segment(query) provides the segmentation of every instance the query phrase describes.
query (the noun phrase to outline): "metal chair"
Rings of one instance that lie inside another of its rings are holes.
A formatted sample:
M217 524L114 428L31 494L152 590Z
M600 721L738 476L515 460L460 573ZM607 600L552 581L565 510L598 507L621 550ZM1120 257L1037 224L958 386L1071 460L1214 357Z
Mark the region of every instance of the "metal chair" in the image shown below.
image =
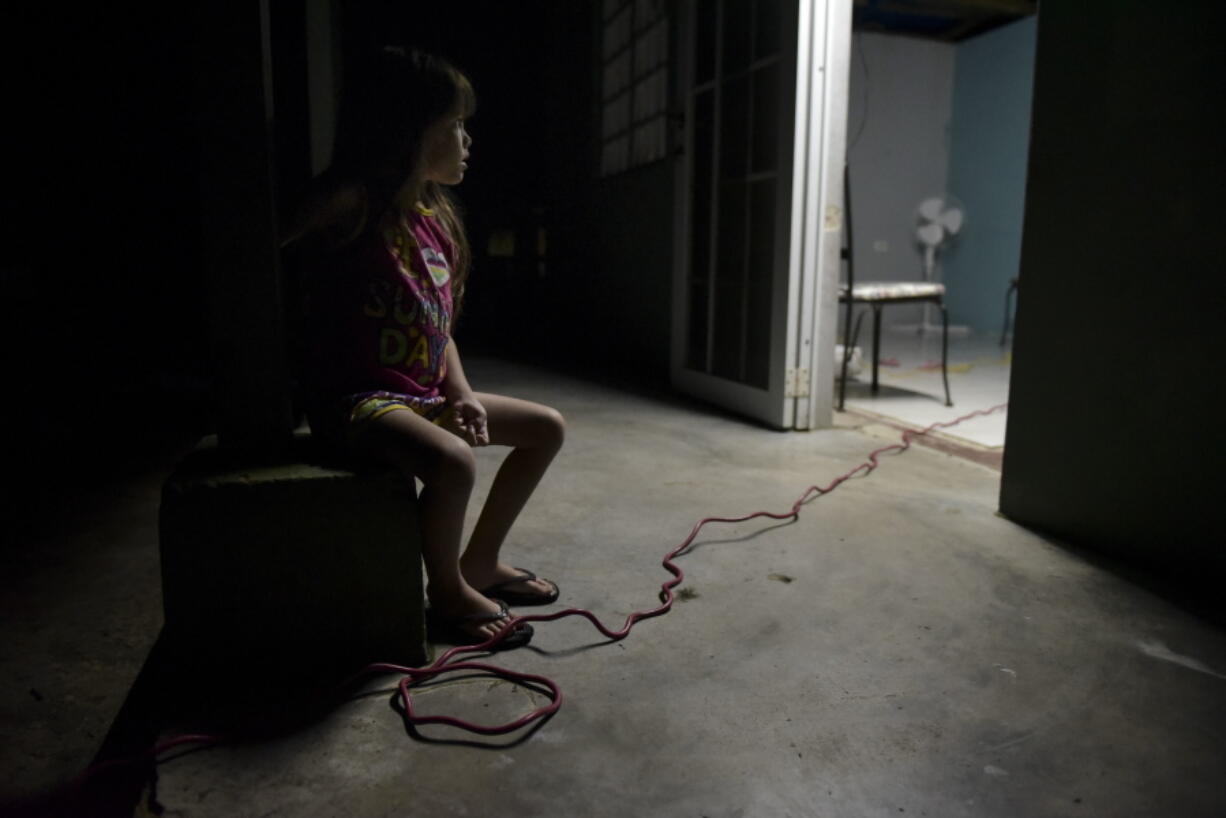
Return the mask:
M935 302L941 313L942 321L942 355L941 364L946 406L952 406L947 372L948 346L948 313L944 303L945 285L938 282L897 281L856 284L854 278L852 211L849 169L844 167L844 245L841 249L841 257L846 261L847 275L846 282L840 286L840 303L845 305L843 355L838 409L844 410L848 366L865 312L861 311L853 328L851 319L855 304L864 304L871 308L873 317L872 371L871 392L877 394L879 387L879 355L882 308L888 304Z

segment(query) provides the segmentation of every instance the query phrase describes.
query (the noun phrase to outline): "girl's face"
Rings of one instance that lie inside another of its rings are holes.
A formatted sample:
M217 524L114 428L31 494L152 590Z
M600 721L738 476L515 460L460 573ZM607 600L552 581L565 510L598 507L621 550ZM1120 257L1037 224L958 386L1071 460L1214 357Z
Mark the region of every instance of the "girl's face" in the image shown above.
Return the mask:
M472 140L466 130L462 113L456 112L443 117L438 120L427 129L423 138L422 157L423 176L425 180L448 185L458 184L462 179L467 166L466 161Z

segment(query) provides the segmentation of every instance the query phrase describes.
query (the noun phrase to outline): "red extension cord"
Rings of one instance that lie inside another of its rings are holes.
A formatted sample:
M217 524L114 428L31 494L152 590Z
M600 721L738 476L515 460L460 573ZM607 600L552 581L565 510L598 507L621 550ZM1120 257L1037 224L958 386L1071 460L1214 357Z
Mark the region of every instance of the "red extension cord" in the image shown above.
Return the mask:
M345 687L364 676L375 673L403 673L398 686L406 727L412 728L427 724L443 724L481 735L506 734L550 717L562 707L563 695L558 685L547 677L514 671L484 662L468 661L450 662L456 655L486 651L495 646L521 622L549 622L571 616L583 616L602 634L614 642L624 639L638 621L666 614L673 605L673 588L682 583L685 574L672 560L689 547L703 527L709 523L738 523L761 517L777 520L794 519L812 497L827 494L860 472L867 474L877 468L879 455L893 451L902 452L910 448L913 439L943 428L951 427L978 416L985 416L1006 408L1008 404L1000 404L987 409L975 411L951 421L935 423L921 430L904 430L900 442L873 450L865 461L823 487L809 486L785 513L759 511L739 517L706 517L697 523L683 542L665 556L661 564L674 576L662 584L660 594L663 603L652 610L631 612L620 630L611 630L587 609L571 608L548 614L515 616L495 635L481 644L452 647L427 666L418 668L384 663L371 664L347 681ZM548 703L505 724L483 725L450 716L422 716L415 712L411 690L414 684L457 671L477 671L525 686L538 686L548 691ZM90 767L73 782L72 791L78 791L92 777L105 769L158 758L170 750L186 744L213 745L227 741L222 735L186 734L165 741L138 758L110 760Z

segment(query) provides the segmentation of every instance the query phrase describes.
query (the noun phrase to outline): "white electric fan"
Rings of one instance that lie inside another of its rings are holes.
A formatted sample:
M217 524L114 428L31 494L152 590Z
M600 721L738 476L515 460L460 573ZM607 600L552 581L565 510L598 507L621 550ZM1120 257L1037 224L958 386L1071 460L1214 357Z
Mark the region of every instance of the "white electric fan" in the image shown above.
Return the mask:
M935 196L924 199L917 207L915 215L915 240L923 259L923 281L928 282L938 281L937 260L939 252L947 248L965 226L965 208L955 196L949 194L942 196ZM899 327L916 330L921 333L940 332L942 328L930 322L931 303L924 303L923 323L917 326ZM949 326L949 334L965 334L970 331L964 326Z

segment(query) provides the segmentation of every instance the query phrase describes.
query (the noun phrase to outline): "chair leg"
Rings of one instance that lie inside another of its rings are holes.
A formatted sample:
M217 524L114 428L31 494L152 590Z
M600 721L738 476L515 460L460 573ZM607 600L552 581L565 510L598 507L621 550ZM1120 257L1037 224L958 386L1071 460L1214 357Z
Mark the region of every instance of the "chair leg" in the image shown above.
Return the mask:
M1011 307L1013 295L1017 288L1017 284L1015 280L1007 290L1005 300L1005 306L1004 321L1000 343L1002 347L1006 345L1006 341L1009 331L1011 320Z
M861 311L856 317L854 326L849 335L845 330L845 348L843 366L843 377L840 386L839 411L843 411L845 400L845 396L847 377L847 368L852 350L858 340L862 320L865 312ZM849 327L850 325L850 313L847 317Z
M874 395L878 393L879 383L879 353L881 330L881 305L872 303L873 317L872 376L871 391Z
M848 361L845 355L842 365L840 381L838 407L838 411L844 411Z
M942 372L945 394L945 405L948 407L954 406L951 399L948 377L947 365L948 353L948 329L949 325L948 312L944 304L940 303L943 324L942 351Z
M859 334L864 316L866 312L862 311L857 315L851 339L851 346L854 347L858 342Z
M840 389L839 394L838 411L844 411L847 379L849 362L851 355L851 342L852 332L850 311L849 307L845 318L844 335L844 352L841 366Z
M1006 291L1005 301L1004 318L1001 337L999 343L1001 347L1005 347L1009 326L1009 318L1011 294L1011 289Z

